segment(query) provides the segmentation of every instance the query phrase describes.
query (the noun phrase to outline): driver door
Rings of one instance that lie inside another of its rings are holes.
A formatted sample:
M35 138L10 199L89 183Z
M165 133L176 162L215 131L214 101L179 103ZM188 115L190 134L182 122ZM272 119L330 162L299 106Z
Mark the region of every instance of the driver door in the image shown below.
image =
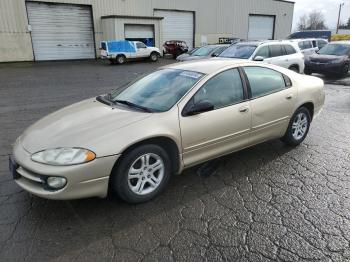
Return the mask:
M136 57L148 57L150 55L146 45L145 44L141 42L137 42L136 45L137 49L136 53Z
M180 108L179 114L183 152L183 160L186 167L232 152L248 145L249 143L249 135L251 123L251 115L250 104L246 100L246 96L238 69L229 69L216 75L203 84L200 88L187 103L185 107ZM183 115L183 110L201 101L205 101L209 102L214 106L214 110L194 115Z

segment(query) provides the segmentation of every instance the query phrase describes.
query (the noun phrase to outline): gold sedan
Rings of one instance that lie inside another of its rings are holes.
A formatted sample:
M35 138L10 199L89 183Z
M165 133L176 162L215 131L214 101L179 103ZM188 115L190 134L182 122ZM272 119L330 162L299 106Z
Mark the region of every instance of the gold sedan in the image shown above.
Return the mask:
M179 174L184 169L271 139L281 138L288 145L296 146L304 140L308 133L311 121L321 110L325 97L323 81L319 78L298 74L283 68L256 62L225 59L210 59L200 61L180 63L163 67L109 94L103 95L74 104L49 115L31 126L17 139L10 161L10 169L17 184L32 194L49 199L73 199L97 196L106 197L109 191L117 193L120 198L132 204L150 200L164 189L172 174Z

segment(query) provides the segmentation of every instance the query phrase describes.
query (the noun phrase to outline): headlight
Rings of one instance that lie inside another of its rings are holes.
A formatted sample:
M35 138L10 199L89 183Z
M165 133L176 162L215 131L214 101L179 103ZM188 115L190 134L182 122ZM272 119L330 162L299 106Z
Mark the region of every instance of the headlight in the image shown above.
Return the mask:
M84 163L89 162L95 159L96 157L95 153L89 150L80 148L58 148L54 149L50 149L41 151L33 154L31 158L33 161L45 164L52 165L56 165L63 166L80 164Z
M337 59L330 62L331 64L335 64L340 63L344 60L341 58L339 59Z

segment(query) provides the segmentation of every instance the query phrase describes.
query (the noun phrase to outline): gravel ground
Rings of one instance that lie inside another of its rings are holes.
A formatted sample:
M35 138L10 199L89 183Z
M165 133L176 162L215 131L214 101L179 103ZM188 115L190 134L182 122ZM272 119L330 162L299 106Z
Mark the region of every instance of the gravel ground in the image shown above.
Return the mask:
M78 61L0 64L0 122L1 126L0 145L0 261L343 261L350 261L350 96L349 77L342 80L326 80L326 104L320 116L313 122L309 135L303 144L295 148L288 148L277 140L262 144L222 158L217 174L207 177L198 177L195 167L178 176L174 176L163 194L149 203L137 205L129 205L114 199L89 199L73 201L49 201L32 196L20 189L12 180L8 171L7 156L16 137L30 124L49 113L71 103L106 92L113 88L172 60L162 60L157 63L140 62L113 67L98 61Z

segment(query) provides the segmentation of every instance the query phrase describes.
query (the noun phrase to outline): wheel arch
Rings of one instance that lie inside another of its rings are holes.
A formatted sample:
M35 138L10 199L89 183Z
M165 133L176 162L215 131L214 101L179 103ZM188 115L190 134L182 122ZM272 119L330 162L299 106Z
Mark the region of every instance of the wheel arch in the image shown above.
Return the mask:
M306 102L300 105L297 109L297 110L302 107L303 107L307 108L310 113L311 121L313 120L314 112L314 103L310 101L308 102Z
M171 160L171 169L173 173L177 173L181 170L180 157L180 151L175 141L172 139L166 136L156 136L158 137L153 137L138 141L133 144L130 145L121 152L121 158L120 156L114 165L113 170L115 169L123 158L123 156L135 148L142 145L151 144L157 145L161 147L168 153Z

